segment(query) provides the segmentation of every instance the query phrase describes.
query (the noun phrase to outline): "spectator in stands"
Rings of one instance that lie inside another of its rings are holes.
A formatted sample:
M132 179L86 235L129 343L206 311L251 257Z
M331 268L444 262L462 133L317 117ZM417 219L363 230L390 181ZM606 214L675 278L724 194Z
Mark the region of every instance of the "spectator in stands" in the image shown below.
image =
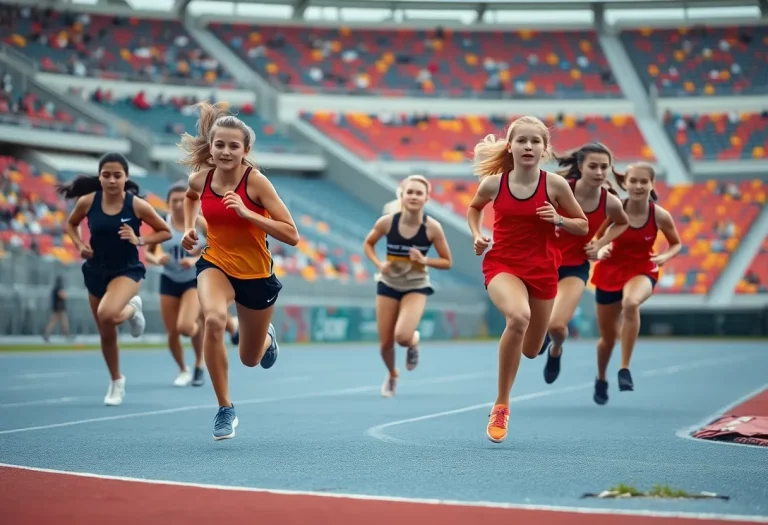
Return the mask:
M47 343L50 339L50 335L57 324L61 327L61 331L65 337L69 338L70 336L66 304L66 293L64 287L64 281L61 275L56 277L52 291L51 300L51 316L49 321L45 328L43 338Z

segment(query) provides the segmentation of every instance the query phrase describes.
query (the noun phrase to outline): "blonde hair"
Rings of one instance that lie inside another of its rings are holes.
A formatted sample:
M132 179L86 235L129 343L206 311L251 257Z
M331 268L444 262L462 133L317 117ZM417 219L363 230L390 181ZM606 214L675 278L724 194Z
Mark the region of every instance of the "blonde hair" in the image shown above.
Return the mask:
M628 165L624 173L620 173L614 170L614 176L618 185L622 190L626 191L626 179L630 171L634 169L642 169L648 171L651 181L655 181L656 176L655 169L652 165L646 162L639 162ZM655 190L651 190L650 199L654 202L658 200L658 196Z
M402 211L402 195L404 186L409 182L414 181L424 184L427 190L427 195L429 195L431 191L431 184L424 176L416 174L415 175L411 175L401 181L396 190L396 199L389 202L384 205L383 210L384 214L396 213Z
M178 145L186 153L185 157L178 162L182 165L189 166L196 171L206 167L213 166L210 146L217 128L239 129L243 134L243 141L244 149L250 150L255 142L255 133L253 129L228 111L229 106L228 102L219 102L212 104L206 100L192 106L200 109L200 116L196 124L197 134L193 136L185 132L182 136ZM257 168L256 159L250 151L242 160L242 164Z
M535 126L541 133L545 148L543 160L549 159L551 155L551 143L549 129L540 119L532 116L523 116L513 121L509 126L504 139L490 133L474 147L474 173L481 178L510 171L515 168L512 154L508 150L508 146L514 137L514 130L521 125L526 124Z

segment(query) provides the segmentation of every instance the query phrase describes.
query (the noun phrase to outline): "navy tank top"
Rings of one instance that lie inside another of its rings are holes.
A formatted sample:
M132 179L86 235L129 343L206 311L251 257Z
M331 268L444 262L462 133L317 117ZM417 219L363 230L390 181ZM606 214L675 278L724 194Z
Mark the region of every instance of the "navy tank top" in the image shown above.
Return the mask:
M120 238L119 231L122 225L127 224L132 228L136 236L140 236L140 229L142 222L136 215L133 208L134 194L126 192L122 209L116 215L109 215L104 212L102 206L102 190L95 192L92 205L87 214L88 225L90 232L90 245L94 253L92 259L86 259L84 266L113 273L134 267L144 267L139 258L138 247L126 240Z
M423 288L431 286L428 270L424 265L418 264L410 260L410 249L415 248L426 256L432 245L427 233L427 217L425 213L422 223L414 236L410 238L404 238L399 231L399 224L402 214L398 212L392 218L391 227L386 237L386 260L391 263L391 275L384 275L379 273L374 276L376 281L382 282L395 290L405 291Z

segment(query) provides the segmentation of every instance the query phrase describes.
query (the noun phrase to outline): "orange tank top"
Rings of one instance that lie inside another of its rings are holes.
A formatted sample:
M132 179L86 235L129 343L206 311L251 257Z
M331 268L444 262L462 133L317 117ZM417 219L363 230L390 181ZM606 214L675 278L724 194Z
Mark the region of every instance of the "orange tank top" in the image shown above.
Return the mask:
M202 253L202 258L218 267L228 276L240 279L258 279L270 277L273 272L273 263L265 232L250 222L238 216L234 210L226 208L222 201L223 196L216 193L211 186L214 170L208 172L201 196L201 211L208 224L207 244ZM247 194L248 178L253 168L248 167L234 191L242 200L247 209L264 217L269 217L267 210L254 202Z

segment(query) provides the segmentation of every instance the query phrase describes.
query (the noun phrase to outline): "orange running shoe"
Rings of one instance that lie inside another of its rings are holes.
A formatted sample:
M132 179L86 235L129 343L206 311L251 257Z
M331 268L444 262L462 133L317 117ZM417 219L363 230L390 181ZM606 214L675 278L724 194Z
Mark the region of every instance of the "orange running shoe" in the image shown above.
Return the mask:
M489 440L495 443L499 443L503 442L507 435L507 430L510 412L508 406L502 405L495 405L490 415L489 422L487 428L487 436Z

